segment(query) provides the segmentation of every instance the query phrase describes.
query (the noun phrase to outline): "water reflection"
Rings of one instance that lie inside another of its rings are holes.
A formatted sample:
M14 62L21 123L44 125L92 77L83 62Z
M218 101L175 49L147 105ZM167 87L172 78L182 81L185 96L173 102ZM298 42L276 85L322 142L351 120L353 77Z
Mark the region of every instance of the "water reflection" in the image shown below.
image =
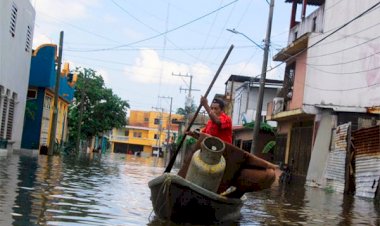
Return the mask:
M147 225L151 226L176 224L155 218L150 200L150 191L147 185L150 180L163 173L164 169L162 159L137 157L123 154L112 154L102 155L95 153L80 155L76 157L53 157L34 155L10 155L0 158L0 225ZM329 193L320 189L305 187L300 184L292 183L285 186L278 185L269 190L248 194L248 200L242 210L242 218L237 222L230 222L225 225L380 225L379 206L374 205L373 200L346 197L338 193Z

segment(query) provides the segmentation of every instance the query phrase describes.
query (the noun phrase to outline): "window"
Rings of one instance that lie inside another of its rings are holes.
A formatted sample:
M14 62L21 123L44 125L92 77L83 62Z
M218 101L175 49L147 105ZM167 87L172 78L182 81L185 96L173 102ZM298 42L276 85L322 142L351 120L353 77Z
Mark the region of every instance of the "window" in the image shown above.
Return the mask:
M10 24L10 28L9 30L12 37L16 36L15 35L16 27L17 11L18 11L17 7L15 3L12 4L11 13Z
M25 51L28 52L30 51L31 43L31 32L32 34L31 30L31 26L28 25L27 27L26 40Z
M8 105L8 97L6 94L3 99L3 106L1 114L2 115L1 119L0 128L0 137L2 138L4 137L6 122L7 113Z
M29 89L27 93L27 97L28 101L30 99L36 99L37 97L37 90L31 89Z
M149 122L149 118L145 117L144 120L144 122Z
M160 124L160 119L159 118L155 118L154 121L155 126L156 125Z
M154 134L154 139L159 139L159 138L158 134Z
M315 32L316 30L316 23L317 17L314 17L312 21L312 32Z
M137 138L141 138L142 137L142 133L140 132L135 132L134 131L133 136Z
M17 94L15 93L13 93L12 98L10 100L8 112L7 126L6 135L6 139L11 140L12 138L13 123L14 119L14 115L15 103L17 98Z

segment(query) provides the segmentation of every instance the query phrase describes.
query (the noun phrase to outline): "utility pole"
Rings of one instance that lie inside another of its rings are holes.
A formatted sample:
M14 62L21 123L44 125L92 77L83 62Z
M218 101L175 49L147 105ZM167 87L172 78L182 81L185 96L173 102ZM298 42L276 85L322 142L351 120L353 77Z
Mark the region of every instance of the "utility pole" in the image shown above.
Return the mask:
M169 146L170 135L171 125L171 120L172 104L172 100L173 98L168 96L164 97L166 96L159 96L159 98L166 98L170 99L170 107L168 120L167 131L167 143L166 141L167 145L166 144L168 150Z
M191 101L192 95L191 97L191 92L194 91L201 91L198 89L192 89L192 83L193 75L192 75L188 73L184 75L180 74L176 74L172 73L173 76L177 76L188 77L190 78L190 82L189 87L188 89L182 88L179 89L182 90L186 90L184 91L188 90L188 94L186 103L185 104L185 111L186 109L186 105L188 105L190 110L192 105ZM188 121L189 115L189 114L187 114L186 117L186 126Z
M76 139L76 147L77 151L80 151L80 146L81 128L82 120L84 108L85 85L87 77L87 69L83 69L84 71L83 81L81 89L81 98L80 102L79 115L77 124L77 134L78 132Z
M270 40L272 24L274 5L274 0L271 0L269 6L269 11L267 28L265 41L264 48L263 60L262 69L260 80L259 93L257 101L256 114L254 127L253 132L253 138L250 152L254 154L258 154L261 150L258 150L258 137L260 128L261 120L261 116L263 101L265 85L267 67L269 51L270 44Z
M54 103L53 110L52 123L50 132L50 136L48 154L49 156L53 155L54 149L55 140L57 124L58 114L58 100L59 94L60 76L61 72L62 54L62 50L64 33L62 30L60 33L59 49L58 53L57 66L56 77L54 93Z

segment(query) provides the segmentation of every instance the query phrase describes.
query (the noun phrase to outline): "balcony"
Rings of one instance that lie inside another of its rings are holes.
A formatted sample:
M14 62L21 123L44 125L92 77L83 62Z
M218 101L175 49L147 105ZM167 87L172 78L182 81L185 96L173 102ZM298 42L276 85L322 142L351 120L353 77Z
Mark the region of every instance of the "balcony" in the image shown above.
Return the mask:
M282 112L286 110L285 107L286 102L285 104L284 98L279 97L275 97L273 100L267 103L267 112L266 116L267 120L271 120L275 115Z
M284 48L272 58L275 61L285 61L308 47L308 42L310 34L314 32L322 33L324 24L323 22L324 12L324 5L317 9L304 19L296 25L291 28L289 32L288 39L288 46Z
M288 45L292 44L295 41L300 37L301 37L307 33L315 32L320 33L324 32L323 31L323 27L324 23L323 24L324 14L324 5L317 9L296 25L291 28L288 37Z

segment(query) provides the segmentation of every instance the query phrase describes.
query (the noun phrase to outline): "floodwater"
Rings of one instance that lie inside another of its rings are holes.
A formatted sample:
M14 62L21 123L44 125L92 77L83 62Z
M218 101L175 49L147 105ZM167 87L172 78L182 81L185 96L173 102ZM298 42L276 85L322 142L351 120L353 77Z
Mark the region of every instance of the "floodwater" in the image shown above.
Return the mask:
M52 157L35 155L13 154L0 157L0 225L130 225L176 225L172 223L157 219L152 211L148 181L163 173L164 169L162 159L153 157L147 158L121 154L106 154L102 155L91 153L73 157ZM339 193L332 193L321 189L306 187L292 182L286 185L276 185L272 188L264 191L247 194L248 199L241 211L242 217L235 223L230 223L227 225L380 225L380 207L371 200L345 196Z

